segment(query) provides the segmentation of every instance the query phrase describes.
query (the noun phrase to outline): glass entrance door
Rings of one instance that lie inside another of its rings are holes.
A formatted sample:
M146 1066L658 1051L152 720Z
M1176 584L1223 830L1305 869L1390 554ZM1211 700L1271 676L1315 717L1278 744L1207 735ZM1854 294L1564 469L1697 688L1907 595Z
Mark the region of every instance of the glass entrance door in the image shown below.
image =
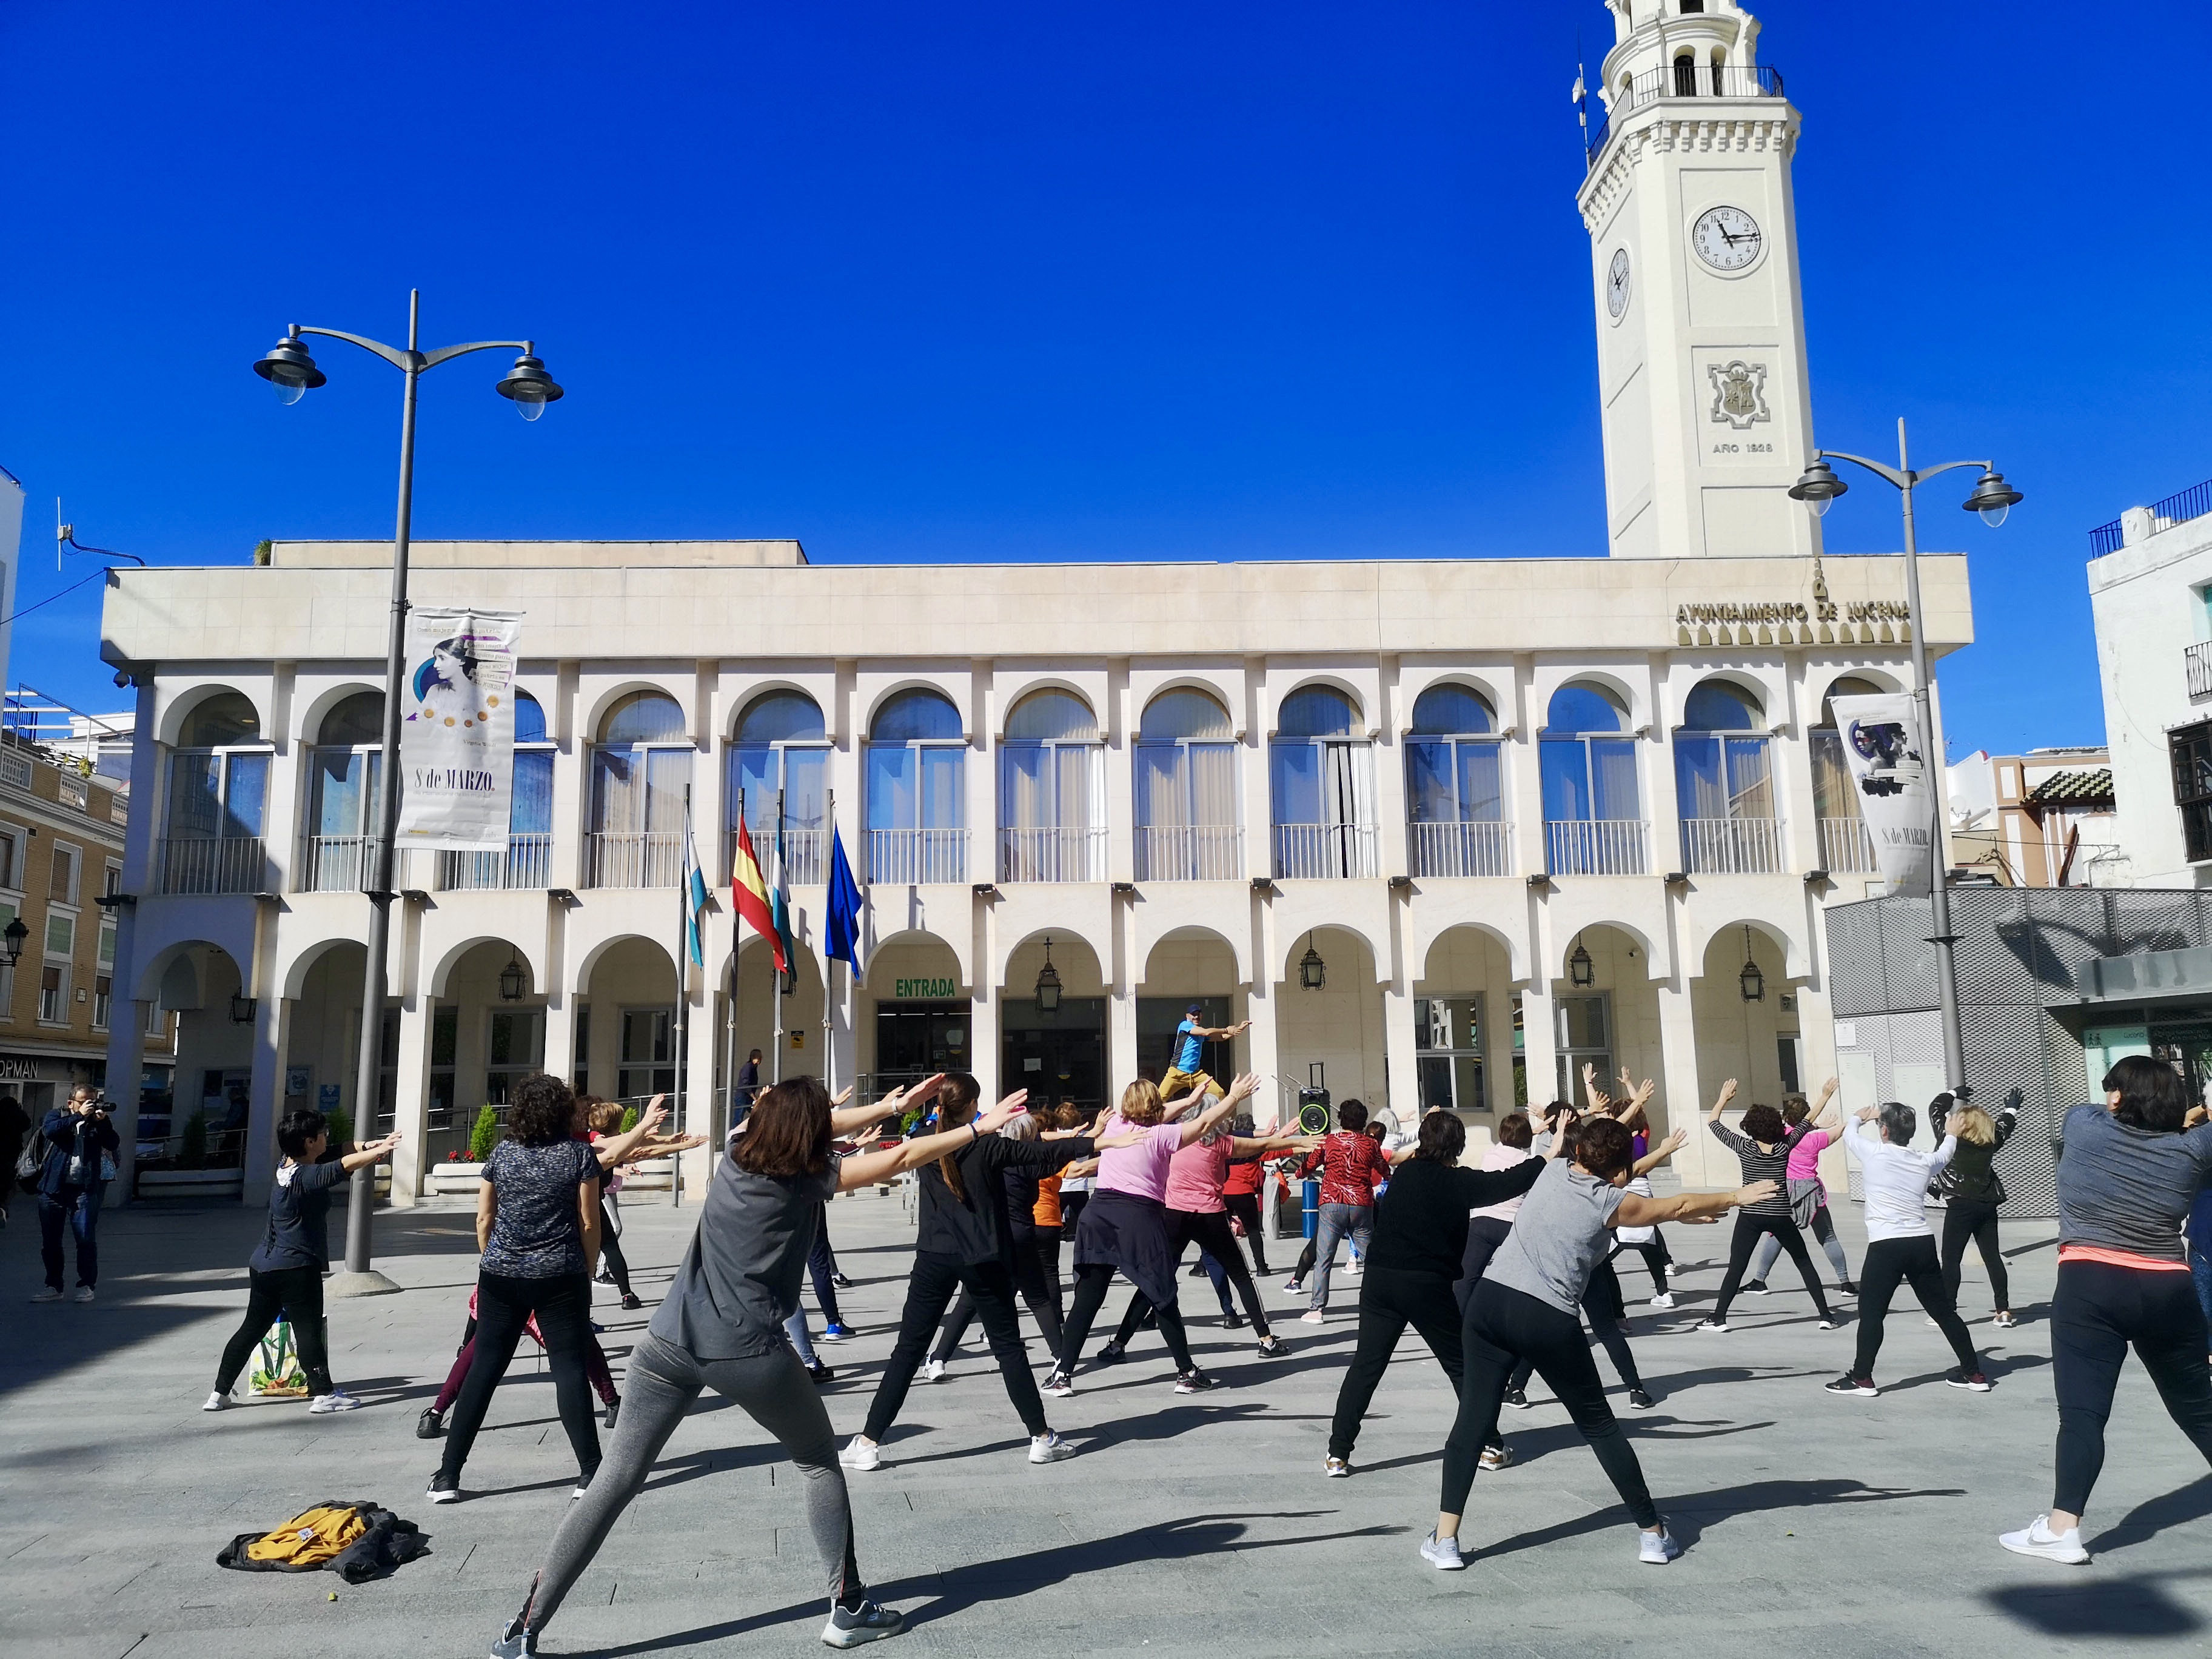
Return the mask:
M1086 1113L1105 1105L1104 1000L1066 998L1052 1015L1042 1014L1034 1000L1006 1000L1002 1004L1003 1044L1001 1086L1006 1091L1029 1089L1032 1106L1072 1100Z
M920 1080L935 1073L972 1070L969 1043L971 1005L964 1002L915 1002L879 1003L877 1012L876 1071L872 1087L877 1094Z

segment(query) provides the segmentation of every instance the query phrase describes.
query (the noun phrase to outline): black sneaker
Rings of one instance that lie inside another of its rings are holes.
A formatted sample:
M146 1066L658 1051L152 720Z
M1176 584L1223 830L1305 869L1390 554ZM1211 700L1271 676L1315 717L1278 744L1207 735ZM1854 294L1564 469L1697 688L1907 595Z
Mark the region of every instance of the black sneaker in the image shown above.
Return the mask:
M1856 1297L1859 1293L1857 1285L1853 1281L1845 1279L1838 1282L1837 1288L1841 1293Z
M836 1649L847 1649L899 1634L904 1624L901 1613L865 1600L854 1609L835 1605L822 1633L823 1643Z
M1233 1311L1224 1311L1223 1317L1223 1328L1231 1330L1242 1328L1245 1322L1242 1316Z
M425 1408L419 1417L416 1431L417 1437L429 1439L442 1437L445 1429L441 1414L434 1406Z
M1206 1271L1202 1259L1200 1262L1194 1263L1186 1276L1194 1279L1206 1277Z
M810 1377L818 1386L825 1385L833 1381L836 1374L833 1369L817 1360L807 1368Z
M1502 1402L1504 1406L1521 1410L1526 1410L1531 1408L1523 1389L1508 1387L1503 1396Z
M1985 1393L1992 1390L1993 1385L1983 1372L1977 1370L1969 1372L1960 1367L1950 1371L1944 1379L1948 1386L1978 1393Z
M1743 1293L1765 1296L1771 1293L1766 1282L1762 1279L1753 1279L1745 1283L1741 1287Z
M427 1500L434 1504L446 1504L461 1501L463 1494L457 1483L444 1474L441 1469L431 1477L426 1493Z
M1055 1367L1041 1387L1041 1392L1048 1396L1060 1398L1071 1397L1075 1392L1072 1381L1066 1371Z
M1095 1363L1103 1365L1115 1363L1124 1358L1124 1350L1120 1343L1110 1340L1098 1351Z
M1261 1358L1285 1358L1291 1352L1286 1344L1279 1338L1271 1334L1261 1342L1258 1351Z
M841 1289L852 1289L855 1282L841 1272L831 1274L831 1281L836 1287Z
M1878 1396L1879 1389L1870 1378L1857 1377L1847 1373L1824 1385L1824 1390L1832 1395L1845 1396L1874 1397Z
M1656 1405L1655 1400L1648 1391L1639 1387L1630 1389L1628 1396L1629 1403L1633 1409L1643 1411L1652 1410Z
M621 1402L619 1395L605 1403L603 1413L603 1423L605 1427L611 1431L616 1427Z
M1180 1395L1198 1394L1213 1389L1217 1385L1213 1379L1200 1370L1194 1367L1189 1370L1181 1373L1176 1379L1174 1391Z
M628 1311L641 1310L643 1305L641 1299L632 1291L624 1291L621 1297L620 1305L623 1310Z

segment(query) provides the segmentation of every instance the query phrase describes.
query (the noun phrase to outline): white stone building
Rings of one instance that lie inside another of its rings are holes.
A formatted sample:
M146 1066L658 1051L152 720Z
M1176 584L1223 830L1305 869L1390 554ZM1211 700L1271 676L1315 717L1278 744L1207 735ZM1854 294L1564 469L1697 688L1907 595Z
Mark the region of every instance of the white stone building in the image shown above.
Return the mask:
M672 1082L683 800L717 898L702 971L684 976L694 1119L720 1113L735 1055L874 1084L942 1067L1094 1102L1165 1060L1166 1035L1189 1000L1252 1028L1218 1063L1271 1074L1267 1110L1287 1109L1316 1065L1332 1095L1385 1103L1400 1119L1446 1103L1482 1130L1521 1098L1549 1099L1584 1059L1659 1081L1661 1117L1685 1120L1726 1076L1762 1100L1832 1068L1821 905L1879 891L1826 707L1835 690L1902 688L1911 677L1899 560L1820 560L1816 525L1785 495L1812 447L1789 170L1798 123L1737 6L1612 1L1620 36L1600 77L1611 112L1578 202L1592 241L1613 556L1599 560L817 567L791 542L416 544L413 598L524 611L516 817L507 855L408 855L391 945L386 1108L411 1133L393 1187L404 1204L516 1074L544 1064L608 1095L640 1096ZM179 1073L251 1078L253 1171L288 1101L352 1105L368 901L358 891L385 646L386 546L277 541L265 567L120 571L106 600L104 652L138 687L125 945L132 994L181 1011ZM765 944L734 925L726 887L739 794L767 862L780 836L802 945L793 994L774 997ZM823 981L824 843L833 821L870 899L865 978ZM1922 572L1934 652L1972 639L1965 561L1935 556ZM1691 1182L1735 1176L1701 1135L1680 1165ZM111 1079L138 1064L129 1021L118 1021Z

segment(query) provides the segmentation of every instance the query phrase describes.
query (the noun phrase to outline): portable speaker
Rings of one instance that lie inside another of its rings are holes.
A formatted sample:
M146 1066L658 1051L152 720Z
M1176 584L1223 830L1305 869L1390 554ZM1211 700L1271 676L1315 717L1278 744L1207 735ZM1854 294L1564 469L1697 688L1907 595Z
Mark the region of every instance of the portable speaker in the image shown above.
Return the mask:
M1310 1136L1327 1133L1330 1125L1330 1093L1323 1085L1322 1062L1314 1062L1310 1068L1310 1084L1298 1091L1297 1121L1301 1134Z

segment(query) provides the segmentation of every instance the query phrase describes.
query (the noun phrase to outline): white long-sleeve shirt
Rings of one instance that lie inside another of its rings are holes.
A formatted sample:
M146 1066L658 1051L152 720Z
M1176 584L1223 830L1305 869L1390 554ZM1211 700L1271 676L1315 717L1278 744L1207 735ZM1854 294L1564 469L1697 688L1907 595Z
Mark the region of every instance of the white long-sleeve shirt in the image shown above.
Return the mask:
M1865 1227L1869 1241L1933 1236L1924 1205L1928 1188L1950 1161L1958 1144L1954 1137L1946 1136L1932 1153L1893 1145L1882 1139L1876 1122L1853 1121L1844 1138L1845 1149L1863 1164Z

